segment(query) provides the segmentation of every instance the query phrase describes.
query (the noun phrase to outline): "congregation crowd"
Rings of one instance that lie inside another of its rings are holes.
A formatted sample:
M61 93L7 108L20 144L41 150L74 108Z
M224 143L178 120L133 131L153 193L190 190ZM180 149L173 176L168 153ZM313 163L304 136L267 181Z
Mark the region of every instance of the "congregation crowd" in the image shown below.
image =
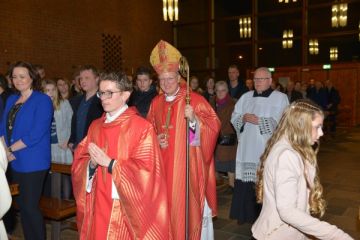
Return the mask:
M0 175L0 180L19 184L20 195L13 197L19 207L20 219L25 239L41 240L46 238L45 225L39 206L41 195L50 195L50 162L72 165L72 176L62 175L61 198L66 199L75 199L77 210L76 220L80 239L185 239L185 208L188 200L189 217L188 239L214 239L213 219L217 214L216 184L225 181L233 197L228 216L239 224L252 223L253 239L306 239L310 236L320 239L353 239L337 227L320 220L325 211L325 202L317 168L317 154L320 136L335 133L340 96L330 80L322 81L311 79L308 83L288 79L284 82L276 81L267 67L261 67L255 70L252 79L241 80L239 68L235 65L229 65L227 81L209 77L201 81L196 75L190 78L190 92L178 70L181 53L167 42L160 40L151 53L150 62L156 74L148 67L140 66L131 77L122 72L101 72L92 65L81 66L74 74L71 80L61 77L49 79L43 66L20 61L12 65L4 76L0 76L0 147L1 169L5 172L8 163L5 180ZM15 210L6 208L0 214L5 226L0 225L0 239L6 239L14 231L16 223ZM187 149L189 148L190 167L189 197L185 199ZM202 89L200 82L205 83Z

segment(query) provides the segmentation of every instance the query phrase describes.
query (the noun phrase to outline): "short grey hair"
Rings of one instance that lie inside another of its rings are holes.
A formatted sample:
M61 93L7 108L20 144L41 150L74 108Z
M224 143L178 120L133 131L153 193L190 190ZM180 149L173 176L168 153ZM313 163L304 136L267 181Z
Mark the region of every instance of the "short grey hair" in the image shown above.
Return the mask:
M254 77L256 73L260 72L264 72L268 74L271 79L272 75L270 71L267 67L260 67L256 69L254 73Z
M224 81L222 80L215 83L215 89L216 91L217 87L224 86L226 88L227 92L229 91L228 84Z

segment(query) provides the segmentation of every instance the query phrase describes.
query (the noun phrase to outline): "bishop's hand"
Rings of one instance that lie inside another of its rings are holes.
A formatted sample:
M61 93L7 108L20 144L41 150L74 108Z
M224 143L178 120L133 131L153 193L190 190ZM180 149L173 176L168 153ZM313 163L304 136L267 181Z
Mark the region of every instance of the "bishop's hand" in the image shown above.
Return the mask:
M189 104L188 103L185 107L185 117L189 119L190 122L194 122L195 120L195 115L193 107Z
M161 149L162 148L167 148L168 146L168 135L166 133L162 133L157 136Z

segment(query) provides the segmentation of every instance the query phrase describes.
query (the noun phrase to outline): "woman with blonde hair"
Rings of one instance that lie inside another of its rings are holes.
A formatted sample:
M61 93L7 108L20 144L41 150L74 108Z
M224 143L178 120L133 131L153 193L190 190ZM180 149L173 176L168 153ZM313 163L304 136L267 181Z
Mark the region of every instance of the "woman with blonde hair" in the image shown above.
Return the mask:
M265 150L261 158L261 164L258 170L258 179L256 185L257 201L263 204L260 215L252 227L253 236L258 240L269 239L289 239L294 240L307 239L308 236L312 236L318 239L335 240L342 240L353 239L335 226L320 220L314 216L322 217L325 211L325 201L323 198L323 189L320 183L317 170L317 154L319 143L319 139L323 134L322 127L324 118L324 114L318 105L308 100L298 100L291 104L285 111L276 130L268 142Z
M53 103L54 111L54 115L51 126L51 158L53 162L64 164L72 164L73 158L72 152L68 147L68 141L70 137L71 125L71 121L73 113L72 109L68 100L62 98L58 89L55 81L51 80L47 80L45 83L44 91L51 99ZM67 199L70 198L71 192L71 181L70 176L65 176L65 174L62 178L63 193L63 197Z

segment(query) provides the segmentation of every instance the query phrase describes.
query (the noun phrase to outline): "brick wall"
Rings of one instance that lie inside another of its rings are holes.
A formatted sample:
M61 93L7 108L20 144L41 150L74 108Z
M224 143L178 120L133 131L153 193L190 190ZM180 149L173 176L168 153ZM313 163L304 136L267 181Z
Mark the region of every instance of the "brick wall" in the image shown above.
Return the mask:
M61 76L70 77L75 67L82 64L93 64L102 69L102 33L121 35L122 45L123 68L129 72L141 64L149 64L149 55L154 45L161 39L172 41L172 28L170 23L162 21L162 1L124 0L99 1L93 0L65 0L57 1L35 0L19 0L15 1L3 1L0 10L0 72L5 72L9 64L18 60L24 60L44 65L48 77Z

